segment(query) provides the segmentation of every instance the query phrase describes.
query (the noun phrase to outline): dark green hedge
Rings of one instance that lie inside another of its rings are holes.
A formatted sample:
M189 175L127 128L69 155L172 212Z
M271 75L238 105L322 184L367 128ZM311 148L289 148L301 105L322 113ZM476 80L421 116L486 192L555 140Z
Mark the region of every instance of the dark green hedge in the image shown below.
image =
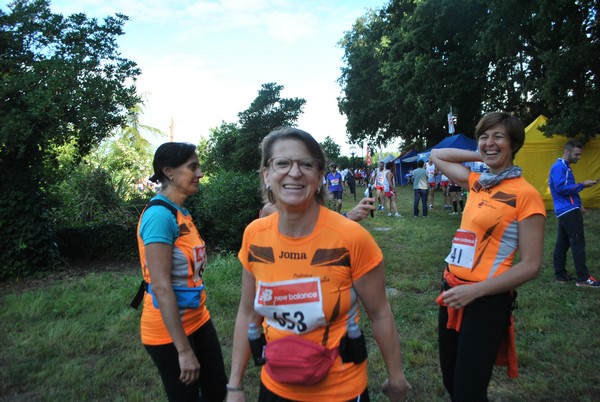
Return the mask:
M203 182L197 194L189 198L186 203L186 207L190 210L195 223L208 248L214 251L238 252L241 243L244 229L250 222L258 217L258 213L262 205L261 197L259 193L259 180L256 172L243 173L230 171L220 171Z
M138 254L136 235L136 224L131 223L127 224L111 223L91 223L89 224L82 224L75 227L59 228L56 233L58 247L61 257L69 259L96 261L109 261L117 259L136 259Z
M197 194L188 198L185 205L190 211L195 223L209 250L216 252L237 252L240 246L244 229L248 223L255 219L262 204L258 188L258 180L256 172L245 173L222 171L205 180L200 186ZM68 259L99 261L108 261L120 259L136 259L138 255L136 238L137 218L124 220L128 222L108 222L104 221L84 223L56 229L56 240L61 257ZM138 200L126 204L127 215L139 216L147 200Z
M33 216L28 220L22 219L16 221L21 225L9 224L7 217L17 213L18 205L35 210L40 204L33 203L33 197L21 197L18 202L13 199L11 204L6 197L1 204L7 208L3 210L1 222L5 232L3 236L4 244L2 255L4 264L0 267L0 279L18 277L49 268L53 259L40 252L34 255L37 243L46 238L60 258L66 260L93 261L136 260L138 256L136 235L137 219L148 199L138 199L127 202L121 201L118 206L105 211L97 207L95 219L90 222L62 219L53 227L44 224ZM259 191L258 177L256 172L243 173L228 171L221 171L204 179L197 194L188 198L185 205L190 211L195 223L209 250L213 252L238 252L245 227L258 216L262 203ZM57 212L66 216L74 214L73 206L69 205L65 210ZM16 243L8 247L8 239ZM42 262L30 264L38 260ZM74 223L64 224L70 221Z

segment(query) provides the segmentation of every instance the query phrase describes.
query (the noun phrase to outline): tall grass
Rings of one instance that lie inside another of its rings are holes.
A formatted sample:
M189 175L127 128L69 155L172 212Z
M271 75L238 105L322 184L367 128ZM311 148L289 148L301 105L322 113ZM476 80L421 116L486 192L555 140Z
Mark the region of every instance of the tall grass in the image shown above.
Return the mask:
M0 401L58 401L81 400L132 401L164 401L165 397L156 369L139 342L139 312L127 307L139 284L139 268L134 264L120 264L116 269L112 265L74 276L61 275L43 280L2 284L0 319L2 327L0 347ZM549 210L546 222L543 267L540 277L519 288L518 308L515 313L520 378L508 381L503 368L495 369L488 395L492 401L594 401L600 393L600 290L576 288L574 284L556 284L553 277L552 255L556 226L555 216ZM374 217L361 222L373 235L384 252L387 278L388 296L401 337L405 370L413 388L409 401L449 401L442 384L437 352L437 309L434 301L438 293L438 284L453 233L459 225L460 215L451 216L440 207L432 211L427 219L412 217L412 188L399 188L399 209L404 218L388 218L386 213L377 212ZM206 274L208 305L221 340L227 367L229 367L234 322L240 291L240 266L233 254L212 256ZM371 334L367 320L364 316L361 325L367 334L369 347L369 384L372 400L386 400L378 389L385 378L385 367ZM600 211L592 210L585 215L588 261L592 275L600 276ZM245 384L249 401L256 400L259 369L248 366ZM350 194L344 194L344 211L355 204ZM437 205L441 205L441 192L436 194ZM569 256L568 270L573 274L572 262Z

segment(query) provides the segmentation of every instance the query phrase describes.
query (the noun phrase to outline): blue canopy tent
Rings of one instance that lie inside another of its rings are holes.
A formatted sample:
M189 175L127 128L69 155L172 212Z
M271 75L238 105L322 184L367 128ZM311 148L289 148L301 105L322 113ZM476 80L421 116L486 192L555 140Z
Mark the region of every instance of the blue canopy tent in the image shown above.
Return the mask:
M457 134L450 136L446 137L441 141L437 144L427 150L423 152L418 154L418 160L427 160L432 149L449 148L455 148L467 150L476 151L477 149L477 141L466 136L462 134Z
M412 149L403 155L398 158L394 161L396 169L396 182L400 185L404 185L408 184L408 179L406 176L411 170L417 167L417 162L416 158L417 154L416 150Z
M430 153L432 149L451 148L455 148L473 151L476 151L478 147L477 141L466 136L462 134L454 134L456 135L449 136L445 138L437 144L422 153L418 153L418 160L428 160ZM476 162L470 162L465 164L467 166L473 170L473 168L476 164L478 166ZM437 178L438 184L441 179L439 174Z
M396 158L392 155L389 155L387 156L381 161L385 163L383 164L386 165L390 162L394 160Z

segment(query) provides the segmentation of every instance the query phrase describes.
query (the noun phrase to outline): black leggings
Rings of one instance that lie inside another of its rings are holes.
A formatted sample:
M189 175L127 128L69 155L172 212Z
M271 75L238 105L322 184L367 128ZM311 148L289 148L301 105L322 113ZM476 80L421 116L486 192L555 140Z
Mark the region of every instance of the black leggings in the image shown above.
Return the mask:
M292 400L286 399L277 395L266 388L261 380L258 401L261 402L295 402ZM364 392L357 397L346 402L370 402L369 393L367 387Z
M220 402L224 400L226 396L227 377L225 371L222 352L216 331L211 319L205 324L187 337L200 363L200 373L199 380L190 385L185 385L179 380L180 372L178 353L173 343L162 345L144 345L159 371L169 401L201 401Z
M506 334L509 324L513 300L509 292L488 296L477 299L465 307L460 332L446 328L448 313L447 307L440 307L438 324L439 342L439 353L444 385L453 401L487 401L487 390L502 337Z

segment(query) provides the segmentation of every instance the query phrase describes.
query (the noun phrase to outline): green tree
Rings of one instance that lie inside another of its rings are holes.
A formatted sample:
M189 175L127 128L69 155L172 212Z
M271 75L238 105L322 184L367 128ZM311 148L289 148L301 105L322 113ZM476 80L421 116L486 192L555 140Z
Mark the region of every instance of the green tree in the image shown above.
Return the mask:
M267 83L262 85L257 97L252 103L248 109L238 114L240 129L234 153L234 157L237 162L236 168L241 171L249 171L258 168L260 160L258 145L269 132L278 127L294 125L302 112L306 100L299 98L281 98L281 92L285 87L272 83Z
M342 74L338 81L344 91L344 95L338 98L338 107L341 113L347 117L346 127L349 143L362 143L365 139L383 145L387 138L384 127L388 112L386 95L383 85L382 65L385 55L384 49L388 44L388 39L385 35L385 23L382 18L382 13L371 11L354 23L352 30L348 31L338 44L345 50L343 59L346 65L342 69Z
M209 138L206 145L204 168L205 172L214 172L219 169L228 170L236 170L237 160L234 156L233 152L236 148L240 130L238 124L234 123L227 123L223 121L219 127L210 129ZM257 146L256 141L253 146Z
M334 142L334 141L330 136L326 136L323 142L320 143L320 144L324 151L328 161L335 161L337 164L341 151L341 146Z
M220 127L212 130L209 140L207 156L207 165L211 167L245 172L257 169L260 162L260 153L258 147L264 137L275 128L285 126L293 126L301 114L306 100L299 98L281 98L281 92L284 87L273 83L262 84L257 96L248 109L238 114L239 123L222 123Z
M209 142L207 138L203 137L201 137L198 146L198 155L200 164L203 171L208 172L210 171L207 166L207 162L209 157L208 149L209 151Z
M140 124L139 118L142 112L142 104L138 105L131 109L124 127L116 129L111 137L106 139L89 154L81 159L78 164L73 164L72 148L71 144L63 145L58 152L66 162L61 164L60 170L63 174L59 183L48 186L47 194L51 212L50 217L55 227L68 227L73 224L86 223L113 223L124 224L131 221L132 215L136 215L132 218L137 221L137 214L128 211L126 205L140 207L154 193L146 188L143 192L138 191L137 182L151 176L152 170L153 146L141 135L142 131L163 135L158 129Z
M0 184L0 231L3 245L0 256L3 266L0 272L1 276L26 274L51 265L53 261L53 234L46 215L45 189L48 184L45 167L59 165L56 149L66 144L70 145L74 161L86 154L117 127L125 124L128 110L140 101L133 84L140 71L133 62L120 57L115 39L123 33L123 25L129 18L120 14L107 18L101 23L82 14L76 14L66 17L51 13L48 0L16 0L8 5L9 12L0 9L0 108L0 166L7 174Z
M553 2L547 1L536 3L539 7L531 12L533 24L536 28L532 42L535 53L530 64L538 68L529 75L533 78L528 89L533 92L532 99L532 109L545 114L548 118L545 134L563 133L570 137L577 136L584 141L600 132L600 121L597 117L600 110L600 23L598 19L600 8L600 2L591 0L577 1L562 0Z
M124 126L117 129L112 136L103 141L86 159L89 164L96 169L101 167L110 173L112 182L124 191L119 194L125 199L131 198L132 191L136 191L135 186L137 181L149 177L152 173L153 145L141 135L145 132L166 136L159 129L141 124L139 119L142 112L142 104L136 104L129 112Z
M600 132L600 123L596 117L600 107L600 32L597 21L599 6L598 1L579 1L569 0L534 2L522 2L515 0L489 2L487 13L488 17L477 31L480 38L476 47L479 57L488 63L487 82L483 100L483 111L507 110L518 116L527 124L540 114L544 114L549 118L545 130L546 136L557 133L581 137L584 141Z
M481 95L485 81L485 64L479 64L473 47L476 37L473 33L473 22L485 14L484 10L476 1L434 0L419 2L412 0L398 0L392 2L378 12L371 12L357 22L353 30L347 33L341 45L344 49L347 66L343 68L340 80L345 91L339 102L340 110L348 116L351 141L368 140L375 145L383 145L396 138L401 137L409 148L422 148L433 145L447 135L447 114L450 106L461 115L461 123L470 128L480 114L481 104Z
M447 134L446 115L450 106L459 115L457 132L472 133L481 114L489 111L502 110L512 112L527 125L542 112L549 118L545 134L561 133L586 139L600 132L600 122L596 117L600 107L600 61L600 31L598 23L598 2L569 0L533 2L513 0L391 0L387 5L360 18L341 41L345 62L340 79L344 94L338 101L340 111L348 117L347 127L351 141L368 140L376 146L398 137L404 139L407 148L422 148L433 145Z

